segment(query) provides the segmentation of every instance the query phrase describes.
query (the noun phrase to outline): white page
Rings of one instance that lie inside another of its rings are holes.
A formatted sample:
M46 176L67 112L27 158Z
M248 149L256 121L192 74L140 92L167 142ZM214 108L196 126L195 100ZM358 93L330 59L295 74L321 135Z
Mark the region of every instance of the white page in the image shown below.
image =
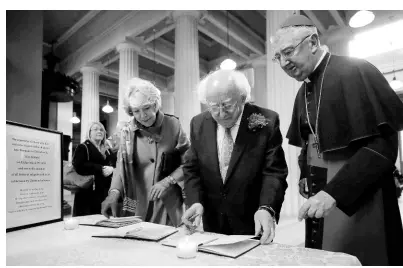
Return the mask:
M255 237L256 236L248 235L229 235L231 236L222 237L209 243L205 244L205 246L216 245L221 245L230 244L242 241Z
M127 217L111 217L110 216L109 221L114 222L120 222L135 221L140 219L140 216L129 216Z
M98 222L102 220L107 220L107 218L101 214L97 214L99 215L92 215L84 217L79 219L79 224L85 224L94 225ZM73 217L74 219L78 219L79 218Z
M141 230L144 228L138 225L142 224L140 223L139 223L135 225L130 225L118 228L115 228L110 230L106 232L105 231L101 232L98 234L95 235L99 236L114 236L123 237L125 236L127 232L139 230Z

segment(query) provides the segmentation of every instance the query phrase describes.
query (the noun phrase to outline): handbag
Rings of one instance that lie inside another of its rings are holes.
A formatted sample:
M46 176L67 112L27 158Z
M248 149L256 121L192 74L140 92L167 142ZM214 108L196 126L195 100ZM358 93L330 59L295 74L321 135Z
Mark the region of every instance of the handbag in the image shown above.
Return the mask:
M72 192L76 192L80 190L81 189L88 189L93 186L94 179L94 175L81 175L77 173L74 167L71 162L65 161L63 161L63 188ZM86 148L88 161L89 161L89 152L87 146L83 142L83 144ZM74 160L74 155L73 158Z
M161 180L168 176L174 171L181 165L181 154L179 150L177 149L172 150L174 151L168 152L163 152L161 156L161 162L160 166L159 175Z
M180 220L181 219L177 219L177 211L181 210L184 200L184 196L181 188L177 183L170 186L167 193L162 197L162 200L169 216L172 221L173 221L174 225L178 225ZM158 182L168 176L174 171L181 165L181 154L179 150L175 149L170 152L163 152L161 156L161 162L159 172L159 177Z

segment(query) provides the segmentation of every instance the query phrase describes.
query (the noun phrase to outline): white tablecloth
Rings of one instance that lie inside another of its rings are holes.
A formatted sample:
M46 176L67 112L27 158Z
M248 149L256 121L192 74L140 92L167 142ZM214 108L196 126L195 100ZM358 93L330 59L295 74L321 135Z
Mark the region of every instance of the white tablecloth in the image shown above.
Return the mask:
M6 234L7 252L6 265L128 265L154 265L158 266L165 265L173 266L212 265L235 265L239 266L254 265L258 266L265 265L304 265L308 266L315 265L361 265L356 257L346 254L304 248L279 244L262 245L235 259L198 252L195 259L178 259L174 248L164 246L159 243L127 239L105 238L93 238L92 235L110 230L109 228L82 226L74 230L64 230L64 222L50 224L12 232Z

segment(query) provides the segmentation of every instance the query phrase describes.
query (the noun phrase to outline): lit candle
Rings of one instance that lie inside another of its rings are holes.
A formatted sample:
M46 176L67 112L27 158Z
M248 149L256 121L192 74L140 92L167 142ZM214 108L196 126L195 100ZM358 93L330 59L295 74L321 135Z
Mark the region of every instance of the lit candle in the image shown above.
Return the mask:
M197 244L194 242L190 241L188 236L185 236L184 238L178 241L177 248L177 257L187 259L196 257L197 248Z
M64 221L64 228L67 230L73 230L77 228L78 228L79 224L79 221L77 219L73 218L70 218Z

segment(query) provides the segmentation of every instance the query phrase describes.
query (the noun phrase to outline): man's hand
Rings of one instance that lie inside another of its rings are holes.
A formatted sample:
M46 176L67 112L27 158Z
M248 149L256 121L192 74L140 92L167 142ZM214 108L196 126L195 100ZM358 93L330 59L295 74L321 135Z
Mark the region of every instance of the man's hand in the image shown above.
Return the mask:
M261 244L267 244L271 243L274 238L275 234L275 224L274 220L269 212L261 209L256 212L254 216L255 228L255 236L259 235L261 232L262 234L260 241Z
M202 216L204 212L204 210L203 206L199 203L194 203L190 208L186 210L182 217L182 221L188 229L193 230L195 230L200 224Z
M119 193L117 193L113 191L112 190L103 202L102 201L101 208L101 212L105 217L109 218L109 212L108 214L109 209L111 209L113 218L118 216L118 205Z
M302 178L301 180L300 178L299 185L299 192L303 197L307 199L309 198L308 193L306 178Z
M164 179L153 185L150 191L150 199L153 201L160 198L164 196L170 186L170 183L166 180L168 179Z
M336 201L334 198L324 191L319 191L316 195L309 198L302 206L299 211L298 220L301 221L302 219L306 219L307 217L312 218L321 218L327 216L336 206Z

